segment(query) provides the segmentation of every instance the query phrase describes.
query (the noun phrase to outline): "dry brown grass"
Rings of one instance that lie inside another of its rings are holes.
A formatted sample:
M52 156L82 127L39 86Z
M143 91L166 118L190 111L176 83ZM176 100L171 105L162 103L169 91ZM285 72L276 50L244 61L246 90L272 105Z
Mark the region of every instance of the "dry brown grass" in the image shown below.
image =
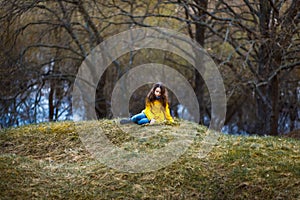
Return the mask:
M197 156L201 148L200 142L205 135L205 128L189 122L181 121L174 125L147 126L129 125L122 128L128 128L132 133L150 140L141 140L123 132L113 120L101 120L92 122L82 122L76 125L72 122L65 122L24 126L24 127L1 130L0 135L0 189L1 193L0 199L151 199L300 199L300 141L288 138L270 137L249 137L221 135L218 142L208 156L202 159ZM169 133L172 131L182 135L189 134L194 136L193 144L177 161L159 170L145 173L126 173L109 168L95 160L83 145L78 134L78 129L87 131L92 127L102 127L108 137L115 145L128 148L129 150L150 151L155 148L159 148L174 139ZM155 137L150 136L155 133Z

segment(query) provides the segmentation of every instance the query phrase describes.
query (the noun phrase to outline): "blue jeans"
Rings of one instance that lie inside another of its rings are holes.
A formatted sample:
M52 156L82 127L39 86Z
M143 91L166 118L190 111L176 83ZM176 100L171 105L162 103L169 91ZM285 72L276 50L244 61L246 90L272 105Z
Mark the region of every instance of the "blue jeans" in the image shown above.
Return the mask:
M131 118L132 121L140 125L145 124L150 122L144 113L143 112L138 114L137 114L132 117Z

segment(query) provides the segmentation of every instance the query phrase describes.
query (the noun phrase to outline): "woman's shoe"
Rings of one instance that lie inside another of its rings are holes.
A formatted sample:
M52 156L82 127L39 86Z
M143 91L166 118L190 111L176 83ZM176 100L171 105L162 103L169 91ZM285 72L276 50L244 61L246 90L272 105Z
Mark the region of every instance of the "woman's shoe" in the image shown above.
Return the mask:
M133 121L129 118L125 119L121 119L120 121L120 124L126 124L133 123Z

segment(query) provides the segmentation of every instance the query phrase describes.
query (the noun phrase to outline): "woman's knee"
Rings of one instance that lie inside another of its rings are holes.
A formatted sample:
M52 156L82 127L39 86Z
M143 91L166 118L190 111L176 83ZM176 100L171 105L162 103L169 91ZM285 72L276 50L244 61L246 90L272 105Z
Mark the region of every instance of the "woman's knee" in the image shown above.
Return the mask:
M147 117L146 116L143 112L138 114L137 114L132 117L131 120L135 122L137 122Z
M144 124L149 123L149 120L146 118L144 118L138 121L139 126L140 125Z

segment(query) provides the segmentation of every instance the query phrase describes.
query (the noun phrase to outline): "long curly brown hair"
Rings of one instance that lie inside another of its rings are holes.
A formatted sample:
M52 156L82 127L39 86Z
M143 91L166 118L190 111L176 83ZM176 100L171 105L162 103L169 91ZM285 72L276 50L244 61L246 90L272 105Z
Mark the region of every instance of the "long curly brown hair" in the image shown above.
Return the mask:
M146 100L146 104L147 102L151 102L151 103L155 100L157 100L155 94L155 92L156 88L160 88L161 90L161 95L159 100L165 108L168 102L168 92L166 88L163 84L164 83L159 82L157 83L155 83L152 87L148 94Z

